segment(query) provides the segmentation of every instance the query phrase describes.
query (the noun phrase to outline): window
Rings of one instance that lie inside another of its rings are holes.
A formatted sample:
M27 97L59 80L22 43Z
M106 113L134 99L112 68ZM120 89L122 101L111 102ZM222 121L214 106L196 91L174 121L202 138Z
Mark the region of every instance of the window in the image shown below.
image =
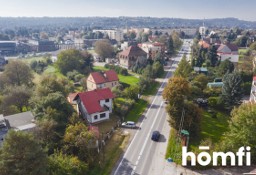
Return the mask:
M101 115L100 113L100 118L105 118L106 116L105 112L104 114L103 112Z
M98 119L98 115L95 115L94 118L94 120L97 120Z
M106 99L105 102L109 102L109 99Z

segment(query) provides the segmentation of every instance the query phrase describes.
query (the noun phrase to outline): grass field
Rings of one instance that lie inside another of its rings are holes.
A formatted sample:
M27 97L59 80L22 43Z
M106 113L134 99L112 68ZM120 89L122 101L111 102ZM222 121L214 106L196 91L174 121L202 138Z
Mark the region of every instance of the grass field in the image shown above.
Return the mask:
M201 129L200 138L197 139L199 140L195 140L191 142L190 147L193 149L197 149L198 146L202 140L206 140L209 139L213 142L211 143L218 143L218 142L221 138L224 132L227 131L228 126L228 122L229 116L226 114L222 112L216 111L217 112L216 116L218 117L214 118L213 118L211 113L204 111L203 114L201 122Z
M201 134L201 140L209 138L215 143L219 141L222 136L222 135L227 129L228 123L228 119L229 119L227 115L223 113L219 112L217 112L217 118L212 118L212 114L209 113L205 111L203 114L201 126L202 131Z
M22 58L21 60L28 64L29 64L33 61L40 61L45 59L42 57L31 57L29 58Z

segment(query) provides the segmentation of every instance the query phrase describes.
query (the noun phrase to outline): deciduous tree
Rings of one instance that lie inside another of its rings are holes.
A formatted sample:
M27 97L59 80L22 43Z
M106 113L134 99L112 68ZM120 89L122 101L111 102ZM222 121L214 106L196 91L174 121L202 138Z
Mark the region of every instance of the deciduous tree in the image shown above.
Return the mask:
M56 152L50 156L49 157L49 167L48 165L49 173L51 175L83 175L87 173L88 167L85 163L78 159L78 157L70 155L66 155L61 152Z
M0 174L3 175L19 175L23 174L38 175L44 175L46 174L47 166L47 156L40 145L35 139L32 135L26 132L17 131L9 131L7 136L5 139L0 156L0 167L1 171Z
M233 106L241 104L242 92L243 92L241 88L242 82L242 80L240 74L236 72L228 74L226 74L224 75L223 80L222 94L222 98L227 106L228 109L232 109Z
M112 57L114 52L114 50L112 46L109 42L108 40L99 40L101 41L97 41L95 44L95 52L103 59L110 57Z

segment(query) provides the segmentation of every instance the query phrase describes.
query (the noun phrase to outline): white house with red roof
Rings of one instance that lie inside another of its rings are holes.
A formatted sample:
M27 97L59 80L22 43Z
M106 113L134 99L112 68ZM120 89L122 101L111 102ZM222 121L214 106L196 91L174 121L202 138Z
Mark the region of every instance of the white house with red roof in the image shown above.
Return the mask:
M253 77L253 78L251 90L250 99L249 101L252 103L255 103L256 101L256 76Z
M110 88L110 89L119 84L119 79L117 73L113 70L107 70L109 71L101 72L94 72L89 75L87 79L87 89L88 91L96 89L106 88Z
M108 88L105 88L101 89L97 89L90 91L79 93L77 95L74 99L77 103L77 110L83 117L85 119L90 123L94 123L103 121L109 119L109 114L112 113L113 100L114 96L110 89Z
M239 59L238 48L236 45L229 43L225 43L227 44L222 44L218 47L217 52L218 55L220 59L220 61L226 61L224 60L228 59L232 62L234 63L238 63Z

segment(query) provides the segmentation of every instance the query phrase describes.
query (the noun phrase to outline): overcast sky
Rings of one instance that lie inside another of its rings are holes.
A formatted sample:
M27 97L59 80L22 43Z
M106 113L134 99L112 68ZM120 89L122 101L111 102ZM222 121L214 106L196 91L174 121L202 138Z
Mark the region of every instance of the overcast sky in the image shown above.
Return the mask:
M15 17L19 16L34 17L50 16L59 17L77 17L100 16L114 17L123 16L145 16L158 17L183 18L196 19L213 18L234 17L245 20L256 21L256 15L255 10L256 4L256 0L0 0L0 17Z

